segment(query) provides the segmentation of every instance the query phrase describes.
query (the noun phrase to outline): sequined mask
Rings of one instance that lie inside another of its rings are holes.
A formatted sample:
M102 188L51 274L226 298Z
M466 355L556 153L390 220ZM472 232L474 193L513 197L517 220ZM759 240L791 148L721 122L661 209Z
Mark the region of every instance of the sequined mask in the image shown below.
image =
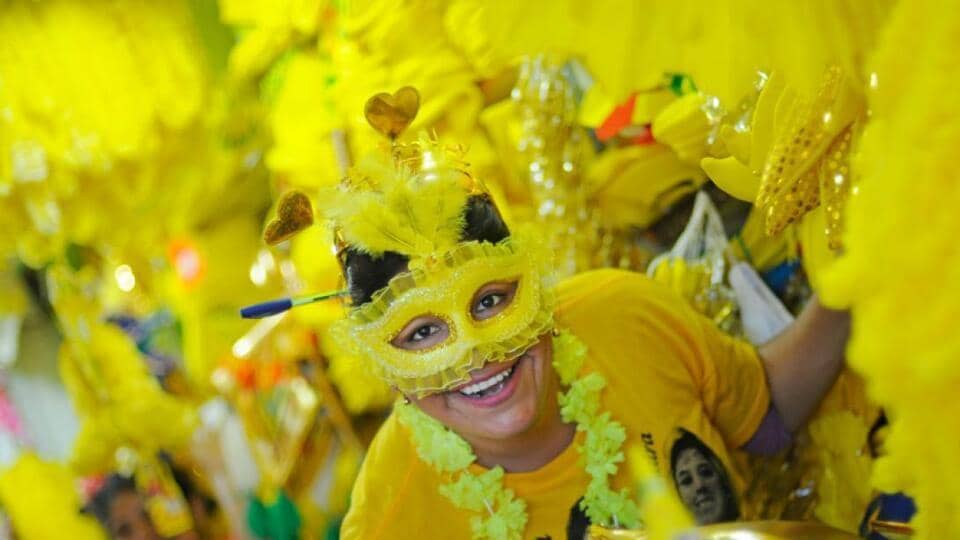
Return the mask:
M554 280L550 252L531 235L520 233L512 236L497 244L481 242L464 242L438 257L411 261L411 271L396 276L368 302L354 309L345 320L338 322L332 330L337 338L349 344L374 365L385 380L403 392L420 396L448 390L469 380L469 372L488 363L510 360L523 353L551 328L554 303ZM448 326L446 338L424 349L410 350L395 345L394 340L411 321L423 316L437 317ZM496 282L516 283L516 288L508 305L501 311L488 319L476 320L472 309L478 291L488 284Z

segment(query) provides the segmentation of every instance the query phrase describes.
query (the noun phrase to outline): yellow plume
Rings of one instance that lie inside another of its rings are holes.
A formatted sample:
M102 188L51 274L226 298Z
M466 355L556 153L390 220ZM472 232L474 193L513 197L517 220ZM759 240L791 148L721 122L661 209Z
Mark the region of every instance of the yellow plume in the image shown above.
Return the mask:
M397 167L375 160L360 164L352 175L350 185L321 194L318 206L320 213L333 222L348 244L374 256L390 251L414 257L421 257L449 250L459 241L464 222L464 209L469 193L466 173L454 167L442 166L425 168L415 172L405 165Z

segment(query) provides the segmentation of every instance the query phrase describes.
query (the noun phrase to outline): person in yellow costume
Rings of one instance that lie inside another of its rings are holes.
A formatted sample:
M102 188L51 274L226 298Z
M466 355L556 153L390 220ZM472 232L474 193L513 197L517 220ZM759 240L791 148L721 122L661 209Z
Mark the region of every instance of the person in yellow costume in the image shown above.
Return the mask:
M743 447L757 451L778 450L813 410L840 370L848 329L847 315L811 303L791 329L759 351L722 333L677 296L640 274L616 270L591 271L556 284L550 255L535 231L509 230L480 181L472 177L456 152L428 138L402 143L396 140L414 110L401 93L368 103L367 120L393 140L390 154L362 160L338 189L322 194L320 211L332 224L353 307L331 330L341 344L369 362L380 376L404 396L373 441L354 488L351 507L341 530L342 538L552 538L581 537L589 523L612 527L638 528L642 519L630 494L631 472L623 462L625 447L641 446L669 484L676 486L698 523L709 523L740 517L737 500L742 481L731 467L730 450Z

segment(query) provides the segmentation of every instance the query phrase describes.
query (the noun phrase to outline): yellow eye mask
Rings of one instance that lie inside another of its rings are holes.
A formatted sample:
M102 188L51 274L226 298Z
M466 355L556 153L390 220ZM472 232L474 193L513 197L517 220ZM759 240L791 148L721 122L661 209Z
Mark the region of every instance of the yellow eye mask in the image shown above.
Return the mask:
M518 234L498 243L464 242L436 258L411 260L410 271L396 276L367 303L353 309L347 318L336 323L332 329L335 336L375 366L383 378L402 392L420 396L448 390L469 380L469 372L488 363L509 360L524 352L553 326L554 281L550 251L529 235ZM449 332L444 340L426 349L410 350L397 347L392 342L411 321L422 316L438 317L447 325ZM490 282L516 282L516 288L511 301L498 313L484 320L476 320L472 309L477 291Z

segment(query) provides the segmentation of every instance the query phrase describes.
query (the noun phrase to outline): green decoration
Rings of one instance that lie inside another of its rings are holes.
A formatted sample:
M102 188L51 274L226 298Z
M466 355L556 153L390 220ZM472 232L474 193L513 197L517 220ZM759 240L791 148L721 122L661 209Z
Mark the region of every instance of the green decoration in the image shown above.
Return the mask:
M284 492L280 490L272 502L266 504L261 500L252 496L247 511L247 521L252 532L259 538L270 540L298 540L301 526L301 518L295 505Z

